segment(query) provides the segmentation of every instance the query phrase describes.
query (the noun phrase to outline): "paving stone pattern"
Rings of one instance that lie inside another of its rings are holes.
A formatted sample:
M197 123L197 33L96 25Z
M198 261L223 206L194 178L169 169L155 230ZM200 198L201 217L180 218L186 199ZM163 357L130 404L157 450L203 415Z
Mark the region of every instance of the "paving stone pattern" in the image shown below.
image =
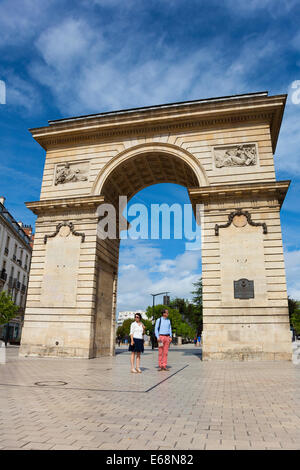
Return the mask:
M171 349L169 353L170 370L166 372L157 372L157 350L146 349L142 359L142 374L131 374L128 351L121 348L116 356L89 360L78 359L18 358L18 347L8 347L7 352L7 363L0 366L0 449L74 449L147 449L151 450L226 449L230 450L255 449L300 449L300 366L291 362L234 362L224 361L202 362L200 358L200 349L189 345Z

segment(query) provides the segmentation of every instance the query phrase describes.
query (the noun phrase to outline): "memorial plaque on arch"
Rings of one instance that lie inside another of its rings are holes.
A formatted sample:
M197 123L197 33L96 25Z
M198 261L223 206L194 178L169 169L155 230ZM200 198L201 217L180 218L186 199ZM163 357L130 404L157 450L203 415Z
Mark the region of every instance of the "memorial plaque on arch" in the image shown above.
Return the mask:
M236 281L234 281L234 298L241 299L253 299L254 297L254 282L253 280L249 280L245 278L243 278Z

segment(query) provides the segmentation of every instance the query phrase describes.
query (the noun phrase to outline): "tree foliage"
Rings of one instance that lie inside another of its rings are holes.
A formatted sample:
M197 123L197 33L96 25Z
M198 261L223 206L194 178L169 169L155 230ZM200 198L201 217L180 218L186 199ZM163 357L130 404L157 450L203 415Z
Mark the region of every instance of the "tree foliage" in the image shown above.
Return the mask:
M292 324L292 317L294 313L297 308L297 306L298 302L296 300L289 297L288 298L288 302L289 318L291 326Z
M300 335L300 307L299 302L297 302L297 306L293 312L293 313L291 316L291 322L292 326L294 329L296 334L299 335Z
M179 310L171 306L167 306L161 304L154 306L154 317L155 321L162 316L162 310L167 308L169 312L169 318L171 322L173 332L177 336L181 336L184 338L188 338L192 339L196 333L195 328L186 321L183 317ZM150 320L153 316L153 307L149 306L146 311L146 314Z
M0 294L0 325L6 324L7 323L13 318L17 315L19 308L20 307L16 306L12 299L11 295L9 294L4 291L3 290Z
M133 319L126 319L121 326L118 327L117 332L117 336L121 336L121 338L126 338L124 337L129 336L131 324L136 320Z
M167 308L169 312L169 318L171 322L173 333L184 338L192 339L197 335L201 334L203 328L202 299L202 279L200 278L197 282L193 283L195 290L191 292L194 296L192 302L181 298L176 298L172 300L168 306L160 304L155 306L153 312L153 306L147 306L146 313L148 320L142 320L145 326L146 333L153 334L154 326L152 322L154 317L154 322L162 316L162 310ZM133 319L126 319L123 323L117 330L117 336L121 336L123 338L129 335L131 323L135 320Z
M121 326L119 326L117 330L116 335L121 337L122 339L129 335L130 334L130 330L131 324L136 320L132 319L126 319ZM151 321L142 319L142 323L144 324L145 328L146 335L148 330L151 335L152 329L152 325Z
M296 300L289 297L288 298L288 304L289 312L290 324L293 328L294 329L296 334L299 335L300 333L300 302Z
M176 308L182 316L183 320L195 330L195 334L199 335L202 331L203 327L203 318L202 295L202 279L200 278L197 282L193 283L195 289L191 292L194 296L193 297L192 302L181 298L176 298L170 302L171 307Z

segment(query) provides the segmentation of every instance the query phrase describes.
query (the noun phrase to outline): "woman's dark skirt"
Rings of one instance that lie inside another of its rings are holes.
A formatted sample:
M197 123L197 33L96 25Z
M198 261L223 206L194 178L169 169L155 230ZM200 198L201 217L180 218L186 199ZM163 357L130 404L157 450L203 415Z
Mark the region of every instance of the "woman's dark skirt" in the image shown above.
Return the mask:
M134 345L129 344L129 348L128 350L132 352L144 352L144 341L143 339L133 338L134 344Z

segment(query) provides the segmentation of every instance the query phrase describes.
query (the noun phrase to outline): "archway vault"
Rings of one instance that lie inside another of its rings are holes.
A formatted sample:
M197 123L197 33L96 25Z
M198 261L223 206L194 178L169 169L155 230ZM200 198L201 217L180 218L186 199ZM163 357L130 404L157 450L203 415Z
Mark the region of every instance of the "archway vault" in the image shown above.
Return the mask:
M93 185L91 193L95 196L99 194L104 196L106 201L115 203L118 195L122 194L127 195L128 199L145 187L159 183L173 183L194 188L210 185L204 169L200 162L189 152L175 145L170 144L152 143L148 144L142 144L132 147L121 152L108 162L100 172Z

